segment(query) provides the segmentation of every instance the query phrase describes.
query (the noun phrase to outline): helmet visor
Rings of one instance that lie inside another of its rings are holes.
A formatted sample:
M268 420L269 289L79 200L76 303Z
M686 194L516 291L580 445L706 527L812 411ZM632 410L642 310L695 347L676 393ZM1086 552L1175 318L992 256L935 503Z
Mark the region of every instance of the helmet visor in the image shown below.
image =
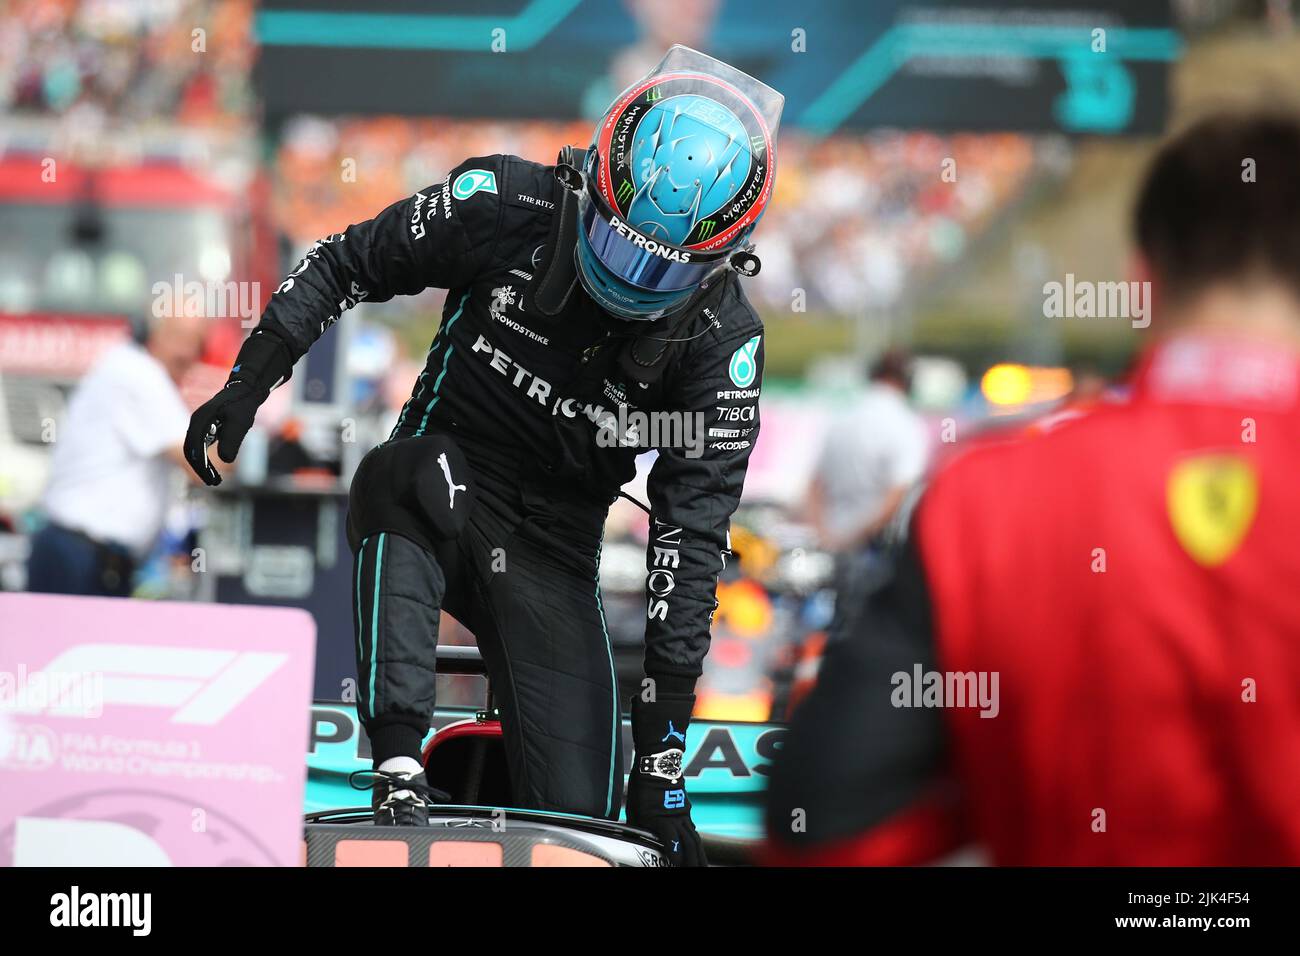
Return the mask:
M729 251L709 253L685 249L651 238L632 228L591 189L587 187L579 196L580 227L591 252L613 276L635 287L652 292L676 292L696 287L726 262Z

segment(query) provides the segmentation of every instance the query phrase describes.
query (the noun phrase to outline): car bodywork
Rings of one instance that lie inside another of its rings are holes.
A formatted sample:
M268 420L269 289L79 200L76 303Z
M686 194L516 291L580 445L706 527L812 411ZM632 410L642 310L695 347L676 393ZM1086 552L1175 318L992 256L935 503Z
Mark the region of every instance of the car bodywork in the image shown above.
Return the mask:
M766 785L766 771L785 731L783 726L769 724L725 723L704 720L692 723L683 763L696 826L707 836L748 843L759 840L762 830L761 798ZM305 806L306 814L362 805L368 797L349 786L349 773L372 768L369 741L357 718L353 703L317 701L312 708L312 734L307 755L308 771ZM426 748L436 732L463 738L466 725L491 725L485 714L466 708L441 708L434 713L433 729L425 739ZM626 717L623 722L625 773L630 765L632 749L630 724ZM491 735L495 728L482 726Z

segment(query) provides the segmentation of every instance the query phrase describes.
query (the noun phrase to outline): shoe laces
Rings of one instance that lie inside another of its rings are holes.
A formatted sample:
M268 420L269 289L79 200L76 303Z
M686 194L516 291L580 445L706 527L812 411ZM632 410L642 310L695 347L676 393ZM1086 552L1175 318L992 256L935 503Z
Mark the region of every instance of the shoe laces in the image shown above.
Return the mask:
M389 792L382 804L386 804L396 794L402 791L410 792L427 805L448 803L452 800L450 794L427 783L414 779L413 775L375 769L354 771L349 776L349 783L355 790L368 790L386 786Z

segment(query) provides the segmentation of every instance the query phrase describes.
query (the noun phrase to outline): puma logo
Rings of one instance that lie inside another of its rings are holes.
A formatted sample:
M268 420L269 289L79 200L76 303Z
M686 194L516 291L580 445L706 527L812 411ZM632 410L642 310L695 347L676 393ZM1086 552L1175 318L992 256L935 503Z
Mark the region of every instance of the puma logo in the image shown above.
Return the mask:
M437 459L449 488L449 508L454 509L454 499L456 491L463 491L467 490L466 484L455 484L452 477L448 461L445 453L440 453Z

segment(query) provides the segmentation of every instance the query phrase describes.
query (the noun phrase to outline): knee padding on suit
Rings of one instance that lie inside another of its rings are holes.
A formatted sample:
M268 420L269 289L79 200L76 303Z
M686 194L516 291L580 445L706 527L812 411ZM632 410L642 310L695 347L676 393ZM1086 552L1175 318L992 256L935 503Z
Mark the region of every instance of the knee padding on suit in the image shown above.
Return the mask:
M431 552L436 551L436 542L454 539L459 535L474 504L475 482L465 459L456 444L444 435L428 435L389 442L372 449L360 463L351 485L347 526L349 544L355 552L361 540L383 531L400 533L418 542Z

